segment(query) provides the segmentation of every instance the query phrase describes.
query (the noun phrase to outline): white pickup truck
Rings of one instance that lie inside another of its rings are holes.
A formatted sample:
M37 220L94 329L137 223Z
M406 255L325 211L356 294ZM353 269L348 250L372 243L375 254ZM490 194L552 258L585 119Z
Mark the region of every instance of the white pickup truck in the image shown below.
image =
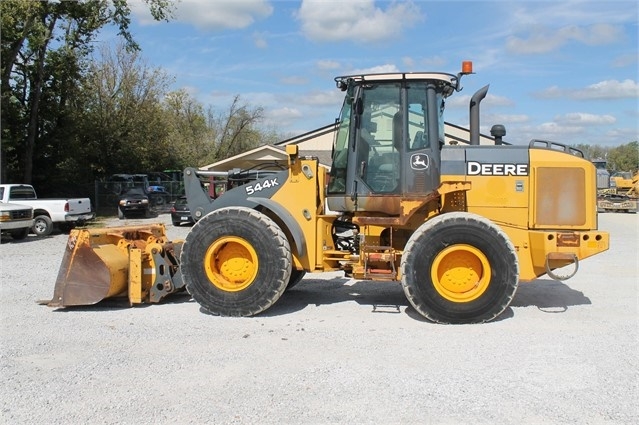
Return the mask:
M8 234L15 240L21 240L27 237L33 225L33 209L29 206L0 202L0 234L3 235Z
M77 225L82 225L86 222L95 218L95 212L92 211L91 203L89 198L57 199L38 199L35 190L31 185L21 184L0 184L0 201L7 203L15 203L32 207L33 211L34 222L32 230L37 236L45 236L50 234L54 225L61 227L71 227Z

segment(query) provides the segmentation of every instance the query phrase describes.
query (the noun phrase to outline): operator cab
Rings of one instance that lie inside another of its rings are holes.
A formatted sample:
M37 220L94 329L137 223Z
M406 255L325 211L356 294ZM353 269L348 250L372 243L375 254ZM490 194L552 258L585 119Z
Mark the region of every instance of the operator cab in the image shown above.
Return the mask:
M445 98L460 89L459 84L461 76L472 72L472 68L467 68L458 75L439 73L403 73L377 74L337 77L335 80L339 88L346 92L345 98L337 125L333 148L332 163L327 190L327 204L330 210L345 212L365 211L393 215L400 214L400 200L432 193L440 184L440 149L444 142L444 119L443 115Z

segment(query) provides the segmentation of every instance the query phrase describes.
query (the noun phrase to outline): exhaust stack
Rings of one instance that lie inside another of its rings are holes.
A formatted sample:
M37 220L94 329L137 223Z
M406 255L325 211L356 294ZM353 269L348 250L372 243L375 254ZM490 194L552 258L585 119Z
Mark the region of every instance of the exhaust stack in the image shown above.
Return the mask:
M470 117L470 145L479 145L480 127L480 110L479 106L480 102L484 99L488 91L490 85L486 85L477 91L472 97L470 103L469 113Z

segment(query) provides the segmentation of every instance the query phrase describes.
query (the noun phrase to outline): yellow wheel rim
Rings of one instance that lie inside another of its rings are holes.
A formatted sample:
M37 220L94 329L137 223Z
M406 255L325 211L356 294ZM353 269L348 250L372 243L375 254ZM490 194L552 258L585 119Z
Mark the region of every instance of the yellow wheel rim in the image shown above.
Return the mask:
M436 256L431 269L431 276L434 287L441 296L450 301L458 303L470 302L481 296L489 286L491 278L491 269L487 257L478 249L469 245L459 244L450 246L443 250Z
M258 269L258 259L257 254L250 243L243 239L238 237L225 237L217 240L207 249L204 258L204 265L207 276L212 285L224 291L233 292L241 291L251 285L257 275Z

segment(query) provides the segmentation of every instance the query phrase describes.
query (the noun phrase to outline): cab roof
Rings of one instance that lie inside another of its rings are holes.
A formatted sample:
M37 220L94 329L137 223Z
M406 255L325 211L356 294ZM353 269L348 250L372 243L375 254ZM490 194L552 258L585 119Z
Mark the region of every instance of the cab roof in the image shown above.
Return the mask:
M334 77L337 83L345 83L348 81L362 82L360 81L387 81L410 80L437 80L456 86L460 76L454 74L433 72L408 72L404 73L386 73L358 74Z

